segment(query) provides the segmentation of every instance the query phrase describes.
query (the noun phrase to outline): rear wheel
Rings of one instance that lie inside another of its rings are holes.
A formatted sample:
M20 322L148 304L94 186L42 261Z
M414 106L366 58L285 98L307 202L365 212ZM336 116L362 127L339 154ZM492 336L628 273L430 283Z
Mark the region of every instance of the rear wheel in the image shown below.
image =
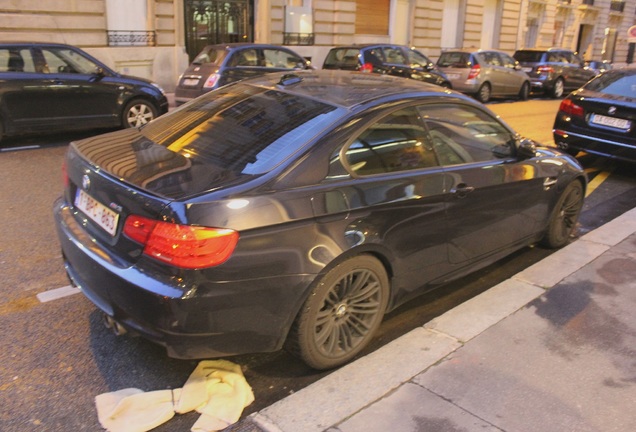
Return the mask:
M389 294L389 284L387 275L383 266L376 258L366 255L361 255L343 262L326 274L314 287L291 328L285 347L289 352L303 360L307 364L316 369L327 369L339 366L349 361L363 349L373 337L382 320L387 305Z
M157 117L158 111L156 107L149 102L142 99L135 99L127 104L123 112L123 124L124 128L132 128L141 127Z
M551 94L552 98L559 98L563 96L564 92L564 82L562 78L558 78L555 82Z
M547 231L541 242L543 245L552 248L558 248L564 246L569 242L575 231L578 219L584 200L582 184L578 181L572 181L565 189L558 201L551 216Z
M485 103L489 101L491 96L491 88L489 83L483 83L479 89L476 95L477 100L478 100L483 103Z

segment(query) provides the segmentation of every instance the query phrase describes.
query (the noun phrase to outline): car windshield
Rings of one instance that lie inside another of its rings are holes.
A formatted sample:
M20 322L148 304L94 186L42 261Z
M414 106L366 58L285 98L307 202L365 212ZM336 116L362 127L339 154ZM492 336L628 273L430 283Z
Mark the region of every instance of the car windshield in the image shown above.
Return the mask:
M195 64L199 64L214 63L219 64L226 55L226 51L218 49L214 47L206 47L196 56L192 63Z
M300 149L341 116L343 109L308 98L275 90L238 83L208 94L149 124L141 130L142 134L151 141L187 158L193 166L197 165L208 171L213 171L225 178L261 174L269 171Z
M636 98L636 74L626 74L628 75L607 73L598 76L588 83L584 88L588 90L608 94L632 98Z
M543 55L543 51L516 51L513 57L519 62L522 63L531 63L540 62Z

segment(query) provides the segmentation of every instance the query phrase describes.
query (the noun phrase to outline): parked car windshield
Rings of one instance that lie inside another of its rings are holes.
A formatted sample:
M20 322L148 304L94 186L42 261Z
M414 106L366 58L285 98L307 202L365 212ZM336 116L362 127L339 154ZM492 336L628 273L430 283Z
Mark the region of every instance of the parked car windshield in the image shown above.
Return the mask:
M212 63L219 64L226 55L226 51L218 49L214 47L206 47L196 56L192 63L197 64L203 64Z
M636 98L636 75L632 74L627 75L617 74L605 74L597 77L588 83L585 87L587 90L605 93L605 94L616 95L625 97Z
M343 109L304 97L275 90L239 84L224 87L188 104L142 129L142 134L150 140L184 156L193 164L202 165L217 172L224 172L223 176L232 176L261 174L269 171L299 149L341 116Z
M438 66L443 67L465 68L470 67L470 53L454 52L445 52L447 53L442 53L437 63Z

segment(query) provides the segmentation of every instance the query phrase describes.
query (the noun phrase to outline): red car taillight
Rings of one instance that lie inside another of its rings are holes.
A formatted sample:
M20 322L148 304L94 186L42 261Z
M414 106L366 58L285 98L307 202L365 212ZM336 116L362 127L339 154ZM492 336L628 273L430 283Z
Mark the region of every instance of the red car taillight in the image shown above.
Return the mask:
M477 77L479 75L480 71L480 66L478 65L474 65L472 66L467 79L473 79Z
M214 73L209 76L208 77L205 82L203 86L203 88L213 88L216 84L219 78L220 77L218 73Z
M70 184L68 175L67 164L66 160L64 160L62 166L62 178L64 190L68 188Z
M123 231L126 236L144 245L144 254L176 267L191 269L210 267L221 264L229 259L235 248L239 238L239 233L233 230L177 224L154 220L131 214L126 220Z
M537 67L537 72L540 73L547 73L545 74L553 73L554 71L554 69L550 66L541 66Z
M582 117L584 116L584 109L580 106L575 104L572 100L568 99L564 99L561 103L559 109L562 112L571 116Z
M360 71L363 72L373 72L373 65L370 63L363 63L360 68Z

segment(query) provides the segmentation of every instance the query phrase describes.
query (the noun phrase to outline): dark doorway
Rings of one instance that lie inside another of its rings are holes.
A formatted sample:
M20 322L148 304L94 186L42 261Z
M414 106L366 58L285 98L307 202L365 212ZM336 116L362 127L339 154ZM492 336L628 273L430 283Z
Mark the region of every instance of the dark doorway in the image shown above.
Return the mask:
M244 42L253 42L253 29L254 25L253 10L253 0L184 0L186 36L186 49L191 61L206 45L221 43Z

